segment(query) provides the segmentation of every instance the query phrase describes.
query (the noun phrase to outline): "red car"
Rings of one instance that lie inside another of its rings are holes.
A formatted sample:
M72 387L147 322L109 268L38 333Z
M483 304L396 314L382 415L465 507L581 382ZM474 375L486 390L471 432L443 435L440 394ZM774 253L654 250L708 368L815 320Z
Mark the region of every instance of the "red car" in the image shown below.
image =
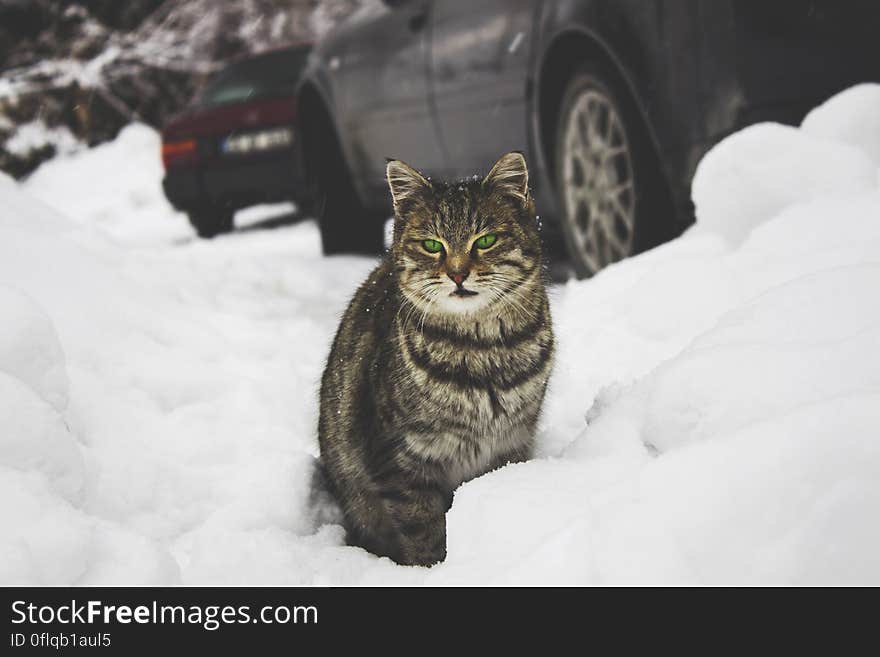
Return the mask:
M187 110L171 119L162 131L162 157L166 172L162 187L168 199L176 208L186 212L199 237L207 238L232 230L235 210L266 202L295 201L301 206L307 202L307 188L299 141L295 128L297 105L295 91L310 50L310 44L301 44L264 53L234 62L217 75Z

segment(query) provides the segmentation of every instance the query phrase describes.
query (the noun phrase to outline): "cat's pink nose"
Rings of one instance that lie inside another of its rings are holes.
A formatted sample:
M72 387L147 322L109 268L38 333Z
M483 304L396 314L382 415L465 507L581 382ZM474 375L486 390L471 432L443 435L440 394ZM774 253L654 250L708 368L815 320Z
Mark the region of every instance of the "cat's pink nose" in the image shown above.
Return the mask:
M457 284L455 285L461 286L463 282L468 278L469 272L463 272L465 273L457 272L451 272L447 275Z

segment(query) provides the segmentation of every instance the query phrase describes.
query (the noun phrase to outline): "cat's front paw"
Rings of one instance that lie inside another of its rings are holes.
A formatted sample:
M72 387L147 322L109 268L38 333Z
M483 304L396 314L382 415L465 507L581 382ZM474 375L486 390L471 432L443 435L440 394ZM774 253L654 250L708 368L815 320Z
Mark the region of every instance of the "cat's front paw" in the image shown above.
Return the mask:
M408 565L429 567L440 563L444 561L446 557L446 553L445 536L441 544L442 545L425 548L420 546L404 551L402 565Z
M427 527L420 527L421 531L402 533L400 537L400 557L397 561L402 565L431 566L444 561L446 557L446 543L445 522L430 523Z

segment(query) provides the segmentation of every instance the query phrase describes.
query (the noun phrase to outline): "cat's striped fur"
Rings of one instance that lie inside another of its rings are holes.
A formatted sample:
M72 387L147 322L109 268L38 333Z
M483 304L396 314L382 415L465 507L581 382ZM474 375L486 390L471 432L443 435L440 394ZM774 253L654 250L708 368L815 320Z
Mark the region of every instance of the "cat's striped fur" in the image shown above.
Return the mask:
M395 208L394 242L390 252L359 289L343 317L322 378L319 436L323 465L333 491L343 510L349 542L404 564L428 565L445 559L445 515L457 485L509 462L525 460L531 455L535 429L552 364L554 345L536 222L524 158L518 153L503 155L487 177L453 184L431 182L402 162L389 162L388 177ZM477 248L475 239L488 234L497 239L490 248ZM443 252L428 253L424 240L442 241Z

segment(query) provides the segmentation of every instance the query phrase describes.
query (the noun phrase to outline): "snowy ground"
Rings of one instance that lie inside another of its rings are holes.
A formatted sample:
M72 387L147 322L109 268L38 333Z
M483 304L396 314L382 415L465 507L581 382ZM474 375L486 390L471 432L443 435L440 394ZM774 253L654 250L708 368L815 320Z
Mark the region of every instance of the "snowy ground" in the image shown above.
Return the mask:
M459 488L448 516L448 560L433 569L405 568L343 544L340 526L316 527L307 505L308 477L316 450L317 381L340 311L372 264L367 258L321 258L317 229L310 221L267 230L260 209L244 220L257 225L208 243L200 242L161 197L157 136L147 128L132 125L114 143L47 163L23 185L0 177L0 583L41 584L155 583L342 584L553 583L880 583L880 86L863 84L815 109L800 129L761 124L730 137L703 159L693 186L699 222L686 236L583 282L571 282L552 290L559 355L544 415L538 459L488 474Z

